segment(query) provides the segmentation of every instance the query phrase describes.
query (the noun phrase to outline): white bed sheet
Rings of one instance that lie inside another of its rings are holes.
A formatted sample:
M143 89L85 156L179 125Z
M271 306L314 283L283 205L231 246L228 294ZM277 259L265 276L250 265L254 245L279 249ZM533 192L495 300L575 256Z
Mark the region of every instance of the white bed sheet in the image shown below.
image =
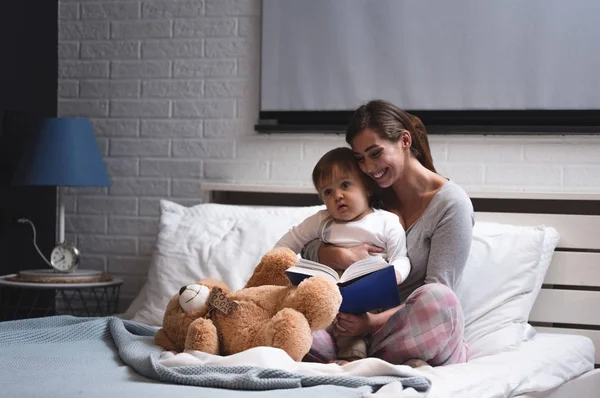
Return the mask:
M547 391L594 368L595 347L590 339L585 336L539 333L530 340L524 342L518 350L478 358L464 364L439 367L424 367L417 369L432 381L432 387L428 397L445 397L478 398L511 397L532 392Z
M422 367L414 370L404 366L395 366L375 358L368 358L342 366L330 364L296 363L281 350L265 347L260 347L238 354L227 357L219 357L196 351L188 351L178 354L166 351L162 354L160 362L166 366L179 366L199 364L210 364L249 365L275 367L304 374L372 376L386 374L396 374L402 376L421 374L429 378L433 385L427 396L434 398L444 397L479 398L511 397L523 394L550 390L594 368L595 349L591 340L585 336L539 333L521 345L518 350L477 358L464 364L435 367ZM395 382L382 387L377 393L367 395L374 398L401 397L424 397L412 389L402 390L402 386Z

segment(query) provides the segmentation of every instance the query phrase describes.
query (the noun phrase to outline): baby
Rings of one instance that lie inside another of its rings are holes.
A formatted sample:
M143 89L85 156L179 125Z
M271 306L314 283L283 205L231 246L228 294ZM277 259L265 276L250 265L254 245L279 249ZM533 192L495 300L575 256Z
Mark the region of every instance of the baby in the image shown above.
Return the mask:
M309 217L298 225L291 228L277 243L274 247L286 247L298 254L309 241L316 239L333 245L350 247L365 243L379 247L384 250L379 254L390 264L394 266L398 285L404 281L410 273L411 267L407 254L405 233L398 216L390 212L375 208L379 203L378 193L379 187L361 171L350 148L340 147L327 152L317 163L312 174L313 183L326 208ZM334 338L338 347L337 358L349 361L366 357L367 349L365 340L359 337L341 336L334 333Z

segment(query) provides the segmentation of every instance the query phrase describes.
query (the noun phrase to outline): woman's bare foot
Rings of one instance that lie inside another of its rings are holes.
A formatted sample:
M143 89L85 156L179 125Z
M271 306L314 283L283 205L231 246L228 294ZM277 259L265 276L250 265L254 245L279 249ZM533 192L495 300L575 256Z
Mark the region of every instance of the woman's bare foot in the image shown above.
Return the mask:
M416 368L424 366L430 366L427 362L420 359L414 358L406 361L402 364L405 365L409 366L412 368Z
M359 359L363 359L361 358L349 358L345 359L338 359L327 362L330 363L335 363L338 365L342 366Z

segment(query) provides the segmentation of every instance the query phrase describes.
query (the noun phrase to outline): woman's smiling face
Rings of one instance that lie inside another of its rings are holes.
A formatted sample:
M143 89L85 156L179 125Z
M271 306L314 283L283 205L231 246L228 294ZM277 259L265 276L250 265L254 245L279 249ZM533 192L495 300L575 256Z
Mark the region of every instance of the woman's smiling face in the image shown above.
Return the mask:
M398 142L393 142L387 139L382 138L373 130L367 128L356 135L352 141L351 145L356 159L362 171L371 177L380 187L385 188L389 187L400 178L403 176L404 166L406 162L407 151L402 150L404 138L406 137L402 136ZM410 141L408 145L410 148Z

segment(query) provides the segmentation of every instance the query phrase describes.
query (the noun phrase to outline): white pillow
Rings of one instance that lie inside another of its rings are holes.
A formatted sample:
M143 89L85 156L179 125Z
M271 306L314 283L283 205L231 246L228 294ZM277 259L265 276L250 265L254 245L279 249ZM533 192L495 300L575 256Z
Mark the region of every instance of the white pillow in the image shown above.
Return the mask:
M320 206L302 207L257 207L214 204L202 204L187 208L175 203L162 200L159 232L146 283L122 317L152 325L160 325L168 300L181 286L206 277L212 277L223 281L232 289L242 288L260 259L288 229L324 207ZM558 237L555 229L542 227L524 227L487 223L475 223L472 249L457 293L464 308L466 325L465 334L473 358L518 347L523 339L527 318L540 288Z
M526 333L528 316L540 290L554 250L558 242L559 236L556 230L550 227L540 226L527 227L493 223L477 222L474 227L471 251L460 283L456 290L465 314L465 339L469 346L469 357L475 358L518 348L523 340Z
M152 325L160 325L169 299L184 285L209 277L223 281L229 287L235 290L243 287L263 255L274 246L278 239L294 225L311 215L324 208L324 206L292 207L258 207L215 204L201 204L188 208L166 200L160 201L161 211L158 237L151 262L146 283L138 295L124 314L124 318Z

